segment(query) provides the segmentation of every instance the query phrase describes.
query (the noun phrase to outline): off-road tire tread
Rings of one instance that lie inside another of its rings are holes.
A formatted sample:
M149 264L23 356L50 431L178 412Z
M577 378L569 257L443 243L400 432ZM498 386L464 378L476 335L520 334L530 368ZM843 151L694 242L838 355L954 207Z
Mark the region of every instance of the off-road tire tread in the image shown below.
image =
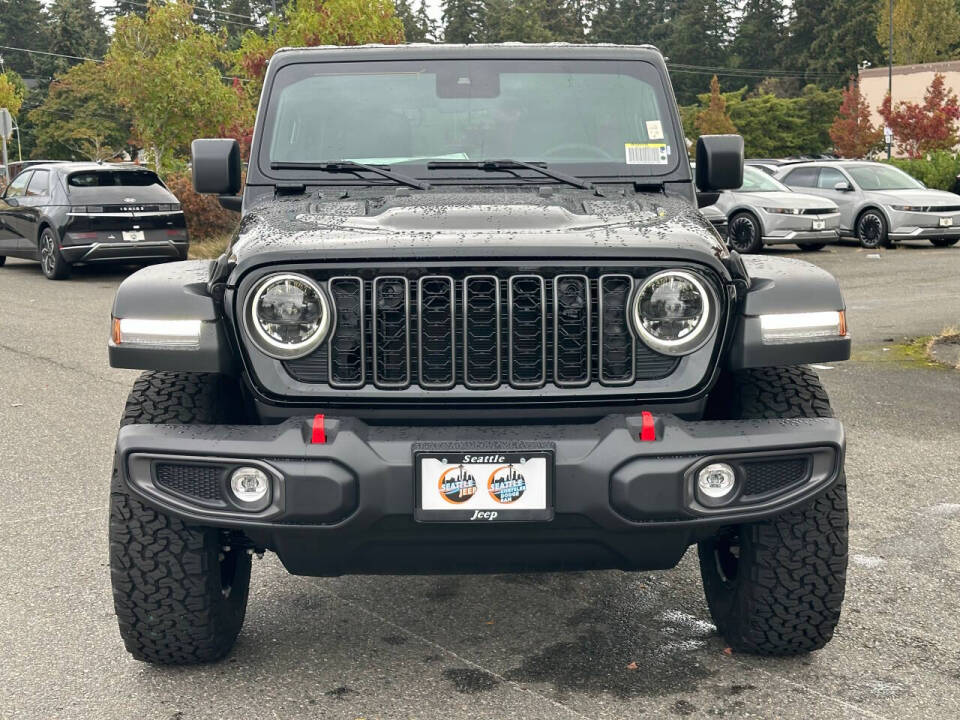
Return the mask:
M110 562L115 610L126 649L138 660L159 664L179 665L211 662L222 658L231 650L244 620L250 575L250 556L236 548L238 565L229 599L220 592L219 554L223 543L222 533L215 528L192 527L139 501L123 489L115 462L110 503ZM217 376L194 373L146 372L135 383L124 410L121 425L165 423L182 424L211 423L219 420L219 384Z
M818 650L830 641L840 617L844 595L848 552L848 515L845 479L842 474L836 484L805 507L787 512L766 521L740 526L740 567L747 582L738 582L732 596L722 598L725 591L713 566L713 554L701 544L700 561L708 602L719 630L734 650L766 655L791 655ZM735 419L833 417L828 397L815 373L806 367L752 369L736 374L732 380Z

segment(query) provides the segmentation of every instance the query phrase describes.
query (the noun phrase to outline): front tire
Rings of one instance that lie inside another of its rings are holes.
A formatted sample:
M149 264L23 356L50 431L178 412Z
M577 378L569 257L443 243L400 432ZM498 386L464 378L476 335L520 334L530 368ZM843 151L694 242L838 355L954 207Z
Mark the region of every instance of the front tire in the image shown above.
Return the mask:
M876 249L889 246L888 232L886 219L879 210L869 209L860 215L856 224L856 235L862 247L866 249Z
M731 217L728 226L728 246L742 254L757 253L761 251L763 246L762 237L762 232L759 221L750 212L738 212Z
M6 256L0 256L0 267L4 266L6 261Z
M934 238L930 240L934 246L940 248L944 248L952 246L956 244L960 238ZM2 265L1 261L0 265Z
M734 650L766 655L791 655L818 650L831 640L840 615L844 595L848 552L848 515L845 478L842 473L837 483L806 506L765 521L726 528L713 538L699 543L698 554L707 603L718 630ZM829 401L815 373L805 368L765 368L741 372L728 378L728 419L832 417Z
M247 604L251 567L250 556L238 538L216 528L192 526L146 504L130 494L122 482L115 462L110 503L110 565L115 610L125 648L138 660L157 664L178 665L212 662L228 655L242 626ZM220 376L196 373L146 372L136 381L127 402L121 424L208 424L236 420L238 414L224 411L233 404Z
M45 227L41 233L39 240L39 249L41 268L44 275L51 280L62 280L68 278L71 272L71 266L62 256L59 249L59 243L55 233L51 228Z

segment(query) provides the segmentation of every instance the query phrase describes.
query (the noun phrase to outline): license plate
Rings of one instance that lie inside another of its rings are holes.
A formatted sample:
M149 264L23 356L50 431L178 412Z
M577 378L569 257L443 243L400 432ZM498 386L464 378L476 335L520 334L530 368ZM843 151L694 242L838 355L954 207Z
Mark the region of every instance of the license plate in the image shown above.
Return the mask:
M143 241L145 237L144 231L140 230L133 231L123 231L122 234L123 240L129 242L134 242Z
M415 519L424 522L467 522L544 521L552 519L552 454L544 451L520 452L472 451L452 451L448 453L419 453L415 455L417 494Z
M821 230L825 229L825 220L812 220L812 230Z
M939 221L940 227L951 227L953 224L953 218L947 217L941 217Z

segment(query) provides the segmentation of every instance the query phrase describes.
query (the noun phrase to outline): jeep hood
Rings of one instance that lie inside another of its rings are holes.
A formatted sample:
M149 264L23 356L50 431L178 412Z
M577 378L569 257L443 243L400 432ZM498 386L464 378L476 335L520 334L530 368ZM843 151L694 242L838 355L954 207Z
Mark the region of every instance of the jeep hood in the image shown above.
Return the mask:
M596 262L598 258L652 257L693 260L721 267L730 254L712 226L684 200L653 194L605 189L602 197L589 192L538 191L537 187L513 191L407 192L360 191L354 194L324 189L319 197L271 200L248 209L228 254L238 274L255 265L278 262L357 260L394 260L399 261L493 259L584 258Z

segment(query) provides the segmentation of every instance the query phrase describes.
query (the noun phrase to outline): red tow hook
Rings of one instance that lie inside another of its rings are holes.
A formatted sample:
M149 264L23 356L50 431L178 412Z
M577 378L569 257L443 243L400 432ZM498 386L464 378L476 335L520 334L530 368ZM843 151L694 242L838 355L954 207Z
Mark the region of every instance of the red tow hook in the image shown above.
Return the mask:
M324 414L316 414L313 420L312 426L311 439L311 444L326 444L326 438L324 418Z
M656 441L656 429L653 414L647 411L641 411L641 417L642 421L641 424L640 441Z

